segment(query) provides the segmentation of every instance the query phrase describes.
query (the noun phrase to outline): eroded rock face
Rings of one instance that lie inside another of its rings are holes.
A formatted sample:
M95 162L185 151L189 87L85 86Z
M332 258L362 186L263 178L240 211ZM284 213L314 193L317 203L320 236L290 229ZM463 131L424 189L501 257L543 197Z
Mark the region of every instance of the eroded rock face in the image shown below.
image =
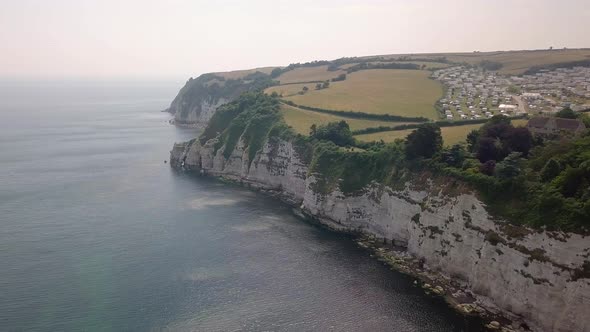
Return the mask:
M190 104L186 101L182 100L177 101L177 103L173 103L170 109L170 112L174 113L174 123L180 125L199 127L204 127L209 121L219 106L220 106L230 101L229 99L224 98L220 98L215 100L203 100L196 104Z
M255 187L274 192L283 199L302 209L329 227L342 231L367 233L405 247L408 253L423 260L429 269L460 282L477 297L479 304L493 311L499 310L510 316L523 320L536 331L590 332L590 280L583 267L590 269L590 239L577 234L535 231L510 225L500 220L496 220L487 213L484 204L473 194L446 195L431 181L418 190L408 183L404 189L398 191L375 183L356 196L347 196L337 190L328 194L314 192L315 176L308 176L308 169L290 142L275 139L265 145L252 161L248 160L247 150L242 143L238 144L229 158L225 158L220 150L215 153L212 140L203 146L197 142L176 144L171 152L171 165L230 179Z

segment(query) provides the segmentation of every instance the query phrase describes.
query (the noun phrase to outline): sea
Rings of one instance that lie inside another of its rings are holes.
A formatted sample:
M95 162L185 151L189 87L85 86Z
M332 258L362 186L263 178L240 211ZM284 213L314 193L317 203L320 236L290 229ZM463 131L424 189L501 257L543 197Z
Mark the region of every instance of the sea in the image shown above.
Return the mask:
M169 124L170 114L161 111L168 106L184 82L174 81L118 81L114 80L22 81L0 81L0 331L409 331L478 331L480 326L457 315L440 300L426 295L415 285L412 278L391 270L357 245L350 237L332 232L294 216L291 208L271 198L231 184L172 170L167 162L172 144L199 136L197 129L178 128Z

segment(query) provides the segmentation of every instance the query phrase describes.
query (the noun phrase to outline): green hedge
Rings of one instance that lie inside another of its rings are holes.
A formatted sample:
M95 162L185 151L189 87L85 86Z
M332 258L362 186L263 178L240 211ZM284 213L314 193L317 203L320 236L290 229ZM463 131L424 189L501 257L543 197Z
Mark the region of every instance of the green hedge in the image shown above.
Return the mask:
M305 110L335 115L348 118L359 119L378 120L392 122L428 122L429 119L422 117L407 117L388 114L376 114L354 111L345 111L324 109L315 107L300 105L288 100L282 100L282 102L288 105L296 107Z
M421 124L402 124L404 125L392 126L387 126L371 127L357 130L353 131L353 135L358 135L389 131L412 129L418 128ZM446 121L435 121L434 123L440 127L448 127L468 125L477 124L481 124L485 123L490 119L484 118L480 119L468 120ZM522 119L528 117L525 115L518 116L512 117L509 119Z

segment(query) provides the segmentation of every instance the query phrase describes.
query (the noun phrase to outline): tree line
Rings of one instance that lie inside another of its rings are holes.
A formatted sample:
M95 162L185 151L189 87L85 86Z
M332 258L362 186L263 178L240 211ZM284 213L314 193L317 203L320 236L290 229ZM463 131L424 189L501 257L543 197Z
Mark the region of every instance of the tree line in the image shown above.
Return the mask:
M422 117L407 117L395 115L387 114L375 114L356 111L345 111L324 109L320 108L301 105L299 105L289 100L282 100L282 102L288 105L299 108L305 110L328 114L337 115L343 117L358 119L366 119L386 121L393 122L428 122L429 119Z

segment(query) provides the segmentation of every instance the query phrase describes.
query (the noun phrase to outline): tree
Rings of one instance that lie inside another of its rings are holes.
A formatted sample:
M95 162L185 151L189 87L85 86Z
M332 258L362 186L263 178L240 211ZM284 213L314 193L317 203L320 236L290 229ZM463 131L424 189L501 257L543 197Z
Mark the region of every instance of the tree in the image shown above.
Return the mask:
M324 83L323 81L322 88L324 89L329 87L330 83L329 81L325 81Z
M518 152L512 152L501 162L496 165L495 170L497 176L502 179L510 179L518 176L522 171L521 162L522 164L522 158L521 160L522 153Z
M533 138L528 129L523 127L519 127L515 128L511 123L509 118L502 115L492 117L487 123L485 123L478 133L470 133L468 137L468 144L472 147L471 150L476 152L477 157L482 163L492 159L499 162L511 152L519 152L527 156L534 143Z
M485 137L499 138L503 138L507 136L507 132L513 127L509 118L505 116L501 115L495 115L487 122L483 125L481 129L480 136Z
M317 126L316 124L312 124L310 128L310 136L312 136L312 137L316 135L317 130Z
M500 142L496 139L492 137L480 137L478 141L478 145L477 149L476 156L480 161L480 162L484 163L490 160L499 160L502 154L502 150Z
M307 86L304 86L302 89L302 90L304 93L308 91L309 90Z
M467 136L466 140L467 142L468 151L473 152L475 151L477 144L478 139L480 135L480 131L478 130L472 130Z
M508 131L506 141L508 148L512 151L520 152L526 157L533 146L533 138L530 132L527 128L523 127L515 127L517 128L512 128Z
M580 189L589 186L585 180L585 169L567 166L565 170L558 175L552 182L559 191L566 197L572 197L576 195Z
M542 182L548 182L552 180L556 177L558 176L561 171L561 166L559 162L555 159L551 158L544 166L541 171L540 176Z
M283 69L281 68L276 68L272 70L270 76L272 77L270 78L275 78L279 76L283 73Z
M322 84L321 83L317 83L315 87L316 90L318 90L322 89Z
M346 74L342 73L344 74L341 74L337 77L336 78L332 78L332 82L342 81L346 80Z
M421 125L406 137L406 156L410 159L419 158L417 157L429 158L433 156L442 149L442 139L440 127L431 123Z
M467 153L463 145L455 144L449 149L444 149L441 154L441 159L447 164L454 167L460 167L463 163L466 158Z
M568 107L566 107L564 108L556 113L555 112L555 116L559 118L574 119L578 118L579 114L574 111L570 108Z
M321 125L317 127L315 133L311 136L319 140L326 140L331 141L337 145L342 146L348 146L354 144L354 139L351 132L348 123L343 120L339 122L332 122L325 125Z
M479 169L480 173L485 174L491 176L494 174L496 163L494 160L489 160L482 164L481 164Z
M329 71L335 71L339 70L339 66L335 64L330 64L327 69Z

